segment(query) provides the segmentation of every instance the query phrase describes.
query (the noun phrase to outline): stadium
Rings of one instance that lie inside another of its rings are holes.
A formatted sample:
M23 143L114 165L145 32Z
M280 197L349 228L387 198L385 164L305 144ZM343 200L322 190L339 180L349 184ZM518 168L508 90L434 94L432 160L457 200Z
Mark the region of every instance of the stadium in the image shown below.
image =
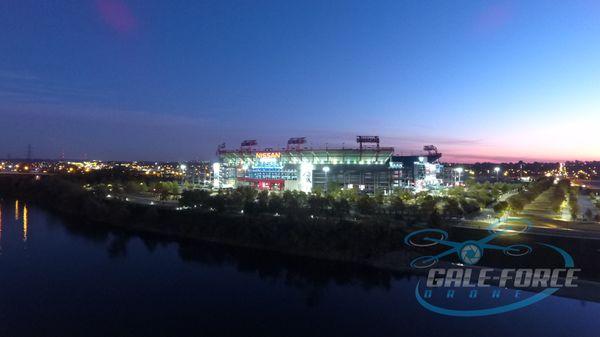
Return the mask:
M424 146L422 154L409 156L395 155L394 147L382 147L378 136L356 136L357 147L351 148L318 148L306 147L306 137L288 139L286 148L273 148L257 149L257 140L244 140L239 149L227 150L224 143L219 146L217 152L219 161L213 165L214 187L219 188L231 188L241 186L248 186L262 190L295 190L309 192L319 189L324 190L334 187L357 189L366 193L389 193L395 188L403 187L418 190L436 189L441 185L442 166L438 161L441 155L433 145Z

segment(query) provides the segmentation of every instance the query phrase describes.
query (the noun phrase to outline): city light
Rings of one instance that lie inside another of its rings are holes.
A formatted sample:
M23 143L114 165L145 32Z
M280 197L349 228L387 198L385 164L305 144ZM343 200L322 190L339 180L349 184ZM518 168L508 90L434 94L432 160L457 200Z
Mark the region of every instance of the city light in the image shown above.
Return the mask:
M239 336L436 336L490 335L540 337L593 336L600 307L600 159L598 80L600 48L593 43L600 33L599 1L438 1L333 2L239 1L37 1L0 4L3 27L0 67L0 136L0 296L3 300L1 336L43 336L47 330L65 335L146 336L216 335Z
M328 173L330 170L329 166L324 166L323 169L322 169L325 174L325 191L328 192L329 179L328 178Z
M458 173L457 182L458 185L462 184L461 183L461 176L464 170L462 167L458 167L453 170Z

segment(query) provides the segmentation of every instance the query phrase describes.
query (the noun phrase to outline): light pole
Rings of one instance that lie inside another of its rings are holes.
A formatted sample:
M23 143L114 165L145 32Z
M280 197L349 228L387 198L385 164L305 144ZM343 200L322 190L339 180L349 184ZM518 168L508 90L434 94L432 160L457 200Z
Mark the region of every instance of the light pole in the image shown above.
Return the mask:
M328 173L330 170L329 166L324 166L323 169L322 169L325 174L325 192L328 192Z
M456 168L455 169L455 170L458 174L458 183L460 186L461 182L461 177L463 170L463 168L462 167L458 167Z
M182 164L181 163L180 168L182 172L182 182L181 180L182 190L183 188L184 182L186 175L187 166L186 164Z
M497 178L496 180L498 183L499 179L499 173L501 169L499 168L501 167L495 167L494 170L496 174L496 178Z

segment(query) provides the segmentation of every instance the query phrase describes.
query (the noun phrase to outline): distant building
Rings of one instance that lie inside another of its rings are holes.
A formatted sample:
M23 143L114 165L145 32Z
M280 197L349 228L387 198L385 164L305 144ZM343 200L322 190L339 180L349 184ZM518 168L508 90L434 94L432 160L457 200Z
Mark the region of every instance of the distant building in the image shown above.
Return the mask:
M424 189L435 188L441 184L440 176L443 167L437 162L441 154L429 151L420 156L394 156L394 147L379 147L379 136L357 136L358 148L335 148L315 149L304 146L306 142L305 138L291 138L286 148L276 149L270 148L256 149L257 142L253 140L244 141L239 149L229 150L222 144L218 149L219 162L213 165L214 186L220 188L228 188L242 186L250 186L258 189L275 190L298 190L311 193L316 187L324 190L332 186L357 189L366 193L389 193L395 188L409 188Z

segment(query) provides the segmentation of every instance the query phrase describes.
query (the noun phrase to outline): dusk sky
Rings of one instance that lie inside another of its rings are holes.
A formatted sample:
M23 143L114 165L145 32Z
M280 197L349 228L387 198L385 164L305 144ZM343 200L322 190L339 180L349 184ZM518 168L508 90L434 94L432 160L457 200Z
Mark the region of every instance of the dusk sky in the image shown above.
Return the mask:
M262 146L283 146L289 137L307 136L313 147L327 144L353 144L355 134L380 135L384 145L394 146L399 154L418 151L426 144L435 144L444 154L443 161L479 161L600 159L600 2L596 1L288 1L217 1L86 0L76 1L0 0L0 156L24 157L30 142L35 157L58 158L63 150L67 158L158 160L213 159L217 145L225 141L228 147L237 147L243 139L257 139Z

